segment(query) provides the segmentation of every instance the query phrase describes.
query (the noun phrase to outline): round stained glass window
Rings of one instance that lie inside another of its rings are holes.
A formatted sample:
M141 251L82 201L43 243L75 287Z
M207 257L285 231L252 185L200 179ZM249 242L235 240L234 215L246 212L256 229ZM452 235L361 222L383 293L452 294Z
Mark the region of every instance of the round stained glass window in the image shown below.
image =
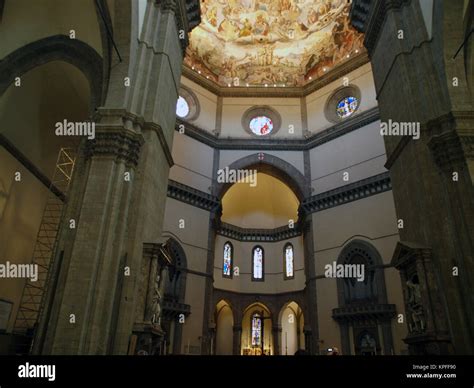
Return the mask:
M336 107L336 111L337 115L341 118L345 118L349 116L354 113L357 109L358 105L358 100L357 98L352 96L348 96L339 101Z
M187 116L189 114L190 110L189 105L185 99L183 97L179 96L176 107L176 113L178 117L183 118Z
M262 136L266 135L271 133L273 129L273 123L271 119L269 117L265 116L258 116L251 119L249 125L250 129L255 135Z

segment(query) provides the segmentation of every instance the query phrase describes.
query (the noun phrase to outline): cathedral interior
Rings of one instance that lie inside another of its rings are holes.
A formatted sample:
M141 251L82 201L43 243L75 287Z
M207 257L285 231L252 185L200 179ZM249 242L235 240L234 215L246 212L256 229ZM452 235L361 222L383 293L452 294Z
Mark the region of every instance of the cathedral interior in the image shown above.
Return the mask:
M36 355L474 355L474 67L474 0L0 0L0 355Z

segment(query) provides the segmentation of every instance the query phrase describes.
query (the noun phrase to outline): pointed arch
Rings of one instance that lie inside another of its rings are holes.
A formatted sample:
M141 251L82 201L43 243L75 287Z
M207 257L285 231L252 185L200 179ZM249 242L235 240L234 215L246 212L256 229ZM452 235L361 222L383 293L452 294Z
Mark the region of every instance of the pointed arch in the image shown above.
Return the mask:
M262 172L274 177L287 184L294 193L300 202L306 197L309 196L310 190L310 186L303 174L291 164L276 156L268 154L256 153L235 161L228 166L229 170L257 170L257 172ZM218 183L216 191L218 197L221 199L227 191L233 185L230 183Z
M24 74L38 66L54 61L63 61L76 67L83 72L89 82L91 93L90 113L94 112L95 109L104 102L106 94L104 76L103 61L100 55L89 45L77 39L71 39L64 35L54 35L28 44L19 48L8 55L0 61L0 96L3 95L8 88L14 81L16 77L20 77Z

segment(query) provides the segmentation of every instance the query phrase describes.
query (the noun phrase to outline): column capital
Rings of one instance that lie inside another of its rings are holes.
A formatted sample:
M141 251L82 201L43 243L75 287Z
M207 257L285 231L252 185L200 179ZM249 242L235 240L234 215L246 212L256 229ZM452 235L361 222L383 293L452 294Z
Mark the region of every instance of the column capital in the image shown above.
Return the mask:
M382 1L370 0L353 0L350 16L351 24L360 32L365 33L365 37L364 44L371 56L372 54L377 42L388 11L395 9L399 9L406 4L410 3L410 0L386 0Z
M156 3L160 6L163 11L170 11L174 13L176 21L176 26L179 34L184 31L184 36L180 40L183 52L184 52L189 43L188 33L195 27L200 24L201 20L200 4L199 0L156 0Z
M115 158L116 161L123 161L127 165L135 167L137 166L140 154L141 148L144 142L143 136L139 133L125 129L100 129L96 131L94 139L87 142L85 152L87 158L100 157L110 157Z

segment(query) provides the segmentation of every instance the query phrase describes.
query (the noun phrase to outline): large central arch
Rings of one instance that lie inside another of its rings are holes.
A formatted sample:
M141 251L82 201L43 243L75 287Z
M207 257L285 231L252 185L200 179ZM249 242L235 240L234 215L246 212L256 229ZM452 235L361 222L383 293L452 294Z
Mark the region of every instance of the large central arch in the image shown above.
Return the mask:
M291 164L282 159L270 154L257 153L245 157L233 162L228 166L229 170L257 170L257 172L263 172L280 180L289 186L295 194L300 202L310 195L310 186L303 174ZM232 185L232 183L217 183L216 190L216 195L221 199Z

